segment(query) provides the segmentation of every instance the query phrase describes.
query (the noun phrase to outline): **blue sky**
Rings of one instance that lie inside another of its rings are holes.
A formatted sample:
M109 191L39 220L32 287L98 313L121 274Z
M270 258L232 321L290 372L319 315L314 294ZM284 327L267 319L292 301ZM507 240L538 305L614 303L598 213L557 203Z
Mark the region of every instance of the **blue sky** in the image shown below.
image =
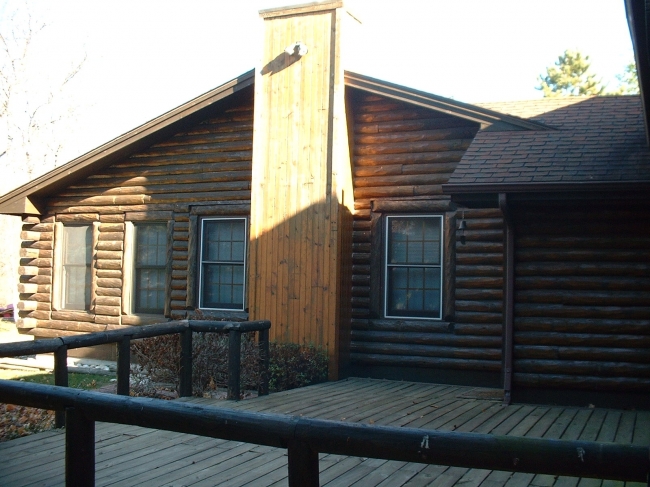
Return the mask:
M0 19L6 23L12 13L29 11L33 18L48 24L39 34L30 63L30 81L36 89L55 83L75 61L87 57L82 71L66 87L60 103L53 108L62 114L54 137L63 144L63 163L256 66L260 46L258 10L302 2L274 0L190 0L178 1L122 0L100 1L78 0L0 0ZM536 89L537 76L567 48L577 49L590 56L593 71L614 87L615 77L633 57L623 0L418 0L354 0L347 2L363 24L355 46L347 46L351 70L465 102L528 99L542 96Z

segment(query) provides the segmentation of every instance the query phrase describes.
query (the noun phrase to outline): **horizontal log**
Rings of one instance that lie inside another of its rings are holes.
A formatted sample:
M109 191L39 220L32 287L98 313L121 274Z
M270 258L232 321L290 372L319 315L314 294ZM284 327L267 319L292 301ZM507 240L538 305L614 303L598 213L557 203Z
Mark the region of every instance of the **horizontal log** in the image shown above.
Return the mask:
M41 253L40 249L32 248L20 248L19 255L22 258L38 258L42 254Z
M503 243L494 241L490 242L475 241L469 240L464 244L458 242L456 246L456 251L458 254L465 253L478 254L476 253L489 254L497 254L501 256L503 255Z
M371 354L350 353L350 359L353 364L376 366L392 366L434 368L438 368L464 370L475 370L497 372L501 372L501 361L482 360L428 357L417 357Z
M115 177L153 176L158 175L173 175L189 173L196 173L202 167L209 171L227 170L249 169L252 165L252 151L231 151L227 152L217 152L198 154L179 154L171 156L139 157L138 154L129 159L130 166L126 169L119 164L112 165L111 170L105 174L109 175L114 174Z
M500 265L456 265L456 275L460 277L471 276L479 277L480 276L489 276L496 277L503 276L503 267Z
M492 336L495 337L501 337L503 332L502 328L502 324L469 323L455 323L454 328L456 335Z
M370 284L370 278L368 274L353 274L352 277L352 284L354 285L358 285L369 286Z
M497 312L480 312L462 311L456 310L455 317L456 321L463 323L476 323L497 324L501 324L503 321L503 314L501 310Z
M123 213L131 211L159 211L172 210L174 206L173 204L155 204L119 205L103 205L99 206L87 205L75 205L68 205L57 208L57 212L64 214L77 213L85 211L97 211L102 213L100 214L108 214Z
M465 288L459 289L457 288L455 292L455 296L457 300L497 300L501 301L503 298L503 289L469 289Z
M51 316L50 310L27 310L25 311L19 311L19 316L22 318L32 318L38 320L49 320Z
M124 237L124 232L100 232L99 235L98 240L101 241L116 241L118 242L123 241Z
M172 279L182 280L186 280L188 275L187 270L173 270L171 275Z
M462 300L457 299L455 302L456 312L477 312L482 313L486 312L493 313L497 313L501 314L503 311L503 305L502 301L498 301ZM457 319L461 320L458 315L456 315Z
M38 320L34 318L18 318L16 321L16 328L20 330L26 330L34 328L39 325L38 324Z
M21 300L26 300L39 302L44 303L51 303L51 295L48 291L43 293L29 293L21 294L20 297Z
M631 277L647 277L650 273L650 264L641 263L637 262L633 263L609 263L605 262L597 263L584 263L567 262L563 263L518 263L516 266L516 276L595 276L603 278L612 276Z
M370 304L370 298L368 297L353 296L350 300L353 307L358 308L364 307L369 308Z
M184 155L187 154L196 154L220 152L252 151L252 138L246 138L246 140L227 142L222 142L218 144L197 144L177 146L154 146L147 150L138 152L137 157L147 157L170 156L178 154Z
M552 374L539 374L521 373L515 372L513 375L513 382L515 387L535 387L554 388L605 391L638 392L650 393L650 379L646 378L614 377L599 377Z
M353 222L353 230L356 231L367 231L371 229L371 225L372 225L370 220L356 220L356 218Z
M370 166L358 166L354 168L353 176L354 176L356 185L357 178L376 177L394 176L420 174L444 174L448 177L456 168L458 162L438 162L438 163L406 164L397 164Z
M52 258L34 258L36 259L22 258L20 262L21 267L30 267L47 268L51 268L53 263Z
M369 297L370 295L370 286L352 286L351 291L351 295L354 296Z
M386 212L428 212L437 213L441 212L452 211L455 206L450 200L442 199L434 200L429 199L425 200L378 200L372 202L372 211L381 213Z
M635 306L648 300L650 297L647 291L593 291L571 290L529 290L525 291L517 291L516 296L517 301L521 303L537 303L560 304L576 306L582 305L601 306Z
M495 253L457 253L456 258L456 263L459 265L503 265L503 254Z
M185 184L175 181L173 185L168 179L167 184L136 186L111 187L107 189L100 188L102 196L92 196L97 194L97 189L91 188L86 190L68 191L57 194L57 200L63 200L70 197L89 204L105 201L108 197L116 198L115 202L120 201L120 204L127 204L132 201L132 197L143 197L140 195L157 195L175 193L187 193L226 190L241 190L250 189L251 174L246 172L239 172L226 178L224 173L212 173L219 175L211 177L202 174L195 178L202 182L194 182Z
M39 326L30 330L28 334L38 338L57 338L65 336L77 336L82 335L87 333L83 332L64 330L42 328L39 322Z
M98 250L95 254L96 259L103 260L121 260L123 256L123 252L119 251L109 250Z
M181 289L172 289L171 294L170 292L172 300L185 300L187 296L187 292L186 292L185 288Z
M52 275L21 275L19 278L21 282L25 283L46 284L52 284Z
M476 134L476 127L466 126L464 127L437 129L415 131L411 130L407 131L398 131L385 133L365 134L363 133L355 135L354 140L355 146L370 144L368 145L402 142L408 142L431 141L453 139L473 139Z
M373 331L367 331L351 330L351 340L359 342L378 342L428 345L440 345L454 347L469 347L492 348L500 347L501 343L500 337L478 336L471 336L469 335L461 336L449 333L411 332Z
M118 270L122 269L122 260L113 260L97 259L95 262L95 268L105 270Z
M36 216L25 216L24 218L23 216L22 222L25 224L37 224L41 222L40 218Z
M103 332L112 329L116 329L116 327L104 324L100 324L84 322L63 321L54 320L39 322L39 329L61 330L90 333ZM121 327L117 327L118 330Z
M441 195L442 193L441 185L439 184L429 185L423 184L421 185L409 185L370 187L355 187L354 192L354 197L362 199L400 197L404 197L426 195Z
M572 347L562 346L543 346L517 345L514 349L514 355L516 359L533 359L571 361L577 361L628 362L650 364L650 354L644 349L617 348L605 347L584 347L576 346Z
M97 324L106 325L106 329L108 330L119 329L123 329L128 327L126 326L122 326L122 321L120 316L115 316L97 315L95 321Z
M172 246L173 250L178 251L183 251L187 252L188 246L188 241L186 240L177 240L175 237Z
M96 305L94 309L95 313L98 315L116 316L120 316L121 312L120 306L112 306Z
M362 231L355 230L352 234L353 240L353 241L358 242L370 243L371 242L372 234L370 230Z
M602 334L566 333L549 332L545 333L539 332L526 332L515 330L515 346L524 345L568 346L595 347L603 347L641 349L645 349L650 348L650 336L646 335Z
M424 164L441 163L456 163L460 161L466 150L450 150L452 151L431 152L409 153L389 154L357 155L353 157L354 167L367 166L382 166L398 164L401 165Z
M544 249L522 249L517 251L517 258L523 262L535 261L568 262L627 262L650 261L650 250L644 251L640 249L634 250L581 250L559 249L551 251Z
M473 139L469 138L467 139L456 139L409 142L400 142L365 145L355 145L353 150L355 156L392 154L426 152L444 152L462 150L466 150Z
M370 242L353 242L352 246L352 250L353 252L362 253L370 253L372 250L372 246Z
M125 214L123 213L111 214L102 213L99 217L99 221L103 223L115 223L124 222L125 220Z
M138 222L142 221L146 222L155 221L167 221L173 219L173 211L146 211L144 212L130 212L126 213L126 220L129 221Z
M17 303L16 307L18 310L27 311L37 310L46 311L51 311L51 304L48 302L40 302L29 300L22 300Z
M96 221L100 221L100 217L99 213L78 213L76 214L57 214L56 220L58 222L70 224L79 223L91 223Z
M67 321L86 322L93 322L95 318L95 314L91 313L79 311L59 310L57 311L52 311L51 316L53 320Z
M650 278L646 277L627 277L623 276L611 277L604 279L596 277L576 276L567 276L569 277L555 276L539 276L518 276L515 283L518 290L546 289L559 290L581 290L586 291L591 290L614 291L634 291L639 290L650 291Z
M518 317L516 320L516 328L520 331L538 331L543 332L547 331L568 333L592 333L601 334L611 332L619 334L644 335L650 335L650 320L619 320L592 318L568 318L530 317Z
M186 310L187 308L186 301L184 300L171 300L170 304L172 309L175 310Z
M53 241L24 241L20 243L22 248L26 248L39 249L51 251L53 248Z
M592 318L615 319L644 319L648 317L650 312L650 306L632 306L628 307L614 306L575 306L551 304L533 304L515 303L515 317L541 317Z
M597 238L582 236L537 236L516 234L516 247L518 249L533 248L542 248L547 249L552 248L569 249L574 250L581 249L594 250L599 249L612 250L610 249L624 250L647 249L647 238L633 237L620 238L615 236L610 236L611 232L606 232ZM571 235L576 235L573 231Z
M597 377L637 377L650 378L650 364L615 362L587 361L553 360L518 359L514 361L514 369L519 373L554 374L575 375Z
M124 247L124 243L120 240L121 241L98 241L96 247L97 251L122 251Z
M422 127L418 130L441 127L454 126L465 126L472 123L457 117L453 117L442 113L438 113L428 110L408 107L400 109L386 110L374 113L365 113L355 112L354 119L354 124L355 132L364 124L386 122L394 122L391 126L394 131L399 131L406 130L407 121L418 121ZM475 126L478 124L471 124Z
M98 288L121 288L122 286L122 279L112 278L99 278L96 283Z
M120 232L120 233L125 231L125 224L122 222L113 222L107 223L109 222L105 223L100 223L99 227L99 231L103 233L112 232Z
M122 318L122 322L126 325L136 326L163 323L167 321L165 317L161 315L123 315Z
M20 239L26 241L39 241L41 237L41 232L31 231L24 231L20 232Z
M18 292L21 294L44 293L51 293L51 285L48 283L44 284L30 283L18 283Z
M99 278L122 278L122 274L123 276L122 270L112 269L97 269L96 272L96 277Z
M384 354L397 356L416 357L434 357L464 359L492 360L501 361L501 349L473 348L446 347L406 344L379 343L357 342L353 341L350 346L350 352L357 354Z
M121 306L121 299L120 297L112 296L97 296L96 299L96 303L97 305L106 306Z
M355 264L369 264L370 262L370 254L368 253L353 253L352 256L352 262Z
M413 320L372 319L374 320L355 321L352 325L353 329L361 331L401 332L437 333L453 333L453 323L433 321Z
M484 289L490 289L488 288L501 289L503 286L503 278L499 277L457 277L456 282L456 289L477 289L475 288Z

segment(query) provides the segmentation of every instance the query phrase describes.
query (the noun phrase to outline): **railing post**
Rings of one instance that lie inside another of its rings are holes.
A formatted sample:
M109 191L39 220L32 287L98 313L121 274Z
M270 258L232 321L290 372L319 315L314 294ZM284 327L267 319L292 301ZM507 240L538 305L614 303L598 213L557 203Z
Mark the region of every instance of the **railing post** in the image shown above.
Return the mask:
M313 451L306 443L294 440L289 442L288 447L288 473L289 487L319 487L319 469L318 452Z
M65 415L67 424L65 433L66 439L65 473L66 487L94 487L95 483L95 426L94 421L87 419L82 411L71 407L65 409Z
M57 386L68 387L67 351L67 345L64 344L57 348L54 354L54 384ZM55 425L57 428L61 428L65 426L65 411L55 411Z
M270 357L269 334L269 329L263 329L258 332L259 363L260 371L260 379L258 389L258 395L260 396L269 394L269 378Z
M227 399L240 400L240 373L241 351L241 331L237 330L229 330L229 347L228 370L228 392Z
M130 392L130 347L131 337L127 335L122 338L118 343L117 381L117 395L124 395L128 396Z
M180 397L188 397L192 396L192 330L189 326L185 331L181 333L181 358L179 384L179 393Z

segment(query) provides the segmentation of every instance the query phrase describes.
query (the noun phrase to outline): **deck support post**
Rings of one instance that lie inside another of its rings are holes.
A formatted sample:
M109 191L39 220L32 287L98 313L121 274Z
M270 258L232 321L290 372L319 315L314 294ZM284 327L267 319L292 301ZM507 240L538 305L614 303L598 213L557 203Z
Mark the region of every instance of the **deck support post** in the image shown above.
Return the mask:
M228 370L228 390L227 399L232 400L240 400L240 373L241 351L241 330L229 330L229 347Z
M66 422L66 444L65 471L66 487L94 487L95 483L95 426L94 421L88 420L81 410L73 408L66 408L65 412Z
M181 364L179 382L179 393L180 397L188 397L192 396L192 330L190 326L185 331L181 333Z
M514 321L514 227L511 214L509 210L505 193L499 193L499 206L504 216L505 230L504 260L505 266L504 299L504 320L503 343L503 361L504 373L503 382L504 396L503 403L508 406L511 402L513 367Z
M300 441L290 441L288 445L288 473L289 487L319 487L319 469L318 452L312 450L307 443Z
M131 336L124 336L118 343L117 379L117 394L129 396L130 384L130 348Z
M269 334L269 329L265 329L258 332L259 361L260 373L260 379L258 389L258 395L260 396L269 394L269 375L270 357Z
M54 353L54 385L68 388L67 350L67 345L63 344L57 348ZM65 415L64 411L55 411L55 427L60 428L65 427Z

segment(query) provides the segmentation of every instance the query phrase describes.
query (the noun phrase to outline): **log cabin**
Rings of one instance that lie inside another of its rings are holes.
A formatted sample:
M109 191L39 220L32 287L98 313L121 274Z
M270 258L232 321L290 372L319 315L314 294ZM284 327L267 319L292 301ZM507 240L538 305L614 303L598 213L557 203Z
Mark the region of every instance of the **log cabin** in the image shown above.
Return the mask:
M644 122L645 107L640 96L579 97L471 105L343 70L342 32L356 21L339 0L262 11L265 42L260 66L1 197L0 212L23 217L18 328L38 338L77 334L201 316L230 320L271 319L271 340L321 346L328 351L330 380L355 376L503 387L504 399L648 406L650 393L650 158Z

